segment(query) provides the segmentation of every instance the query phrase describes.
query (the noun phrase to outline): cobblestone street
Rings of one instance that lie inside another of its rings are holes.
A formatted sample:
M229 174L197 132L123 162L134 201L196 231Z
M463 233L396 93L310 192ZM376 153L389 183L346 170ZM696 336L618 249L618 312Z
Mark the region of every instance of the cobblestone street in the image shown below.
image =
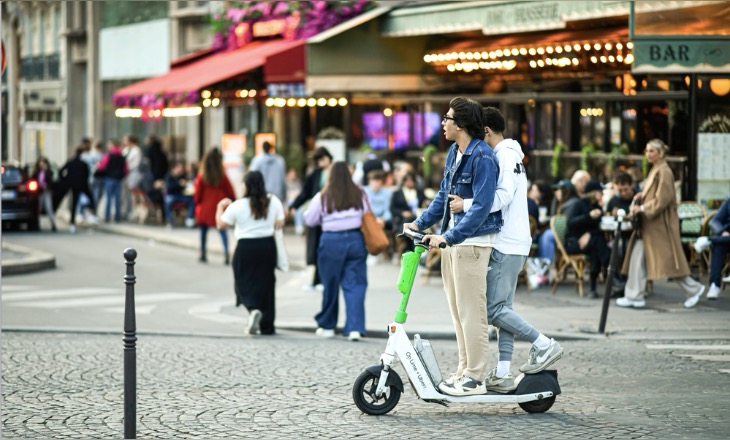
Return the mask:
M563 393L549 412L530 416L516 405L454 404L447 408L419 401L408 383L398 406L387 416L375 417L363 415L352 402L351 384L364 367L377 362L386 340L370 338L354 344L343 339L321 340L304 333L286 332L274 338L222 338L143 336L138 340L138 438L446 438L490 437L495 438L728 438L726 416L730 408L728 376L720 371L729 365L698 354L730 355L730 347L713 340L661 342L620 340L564 341L566 354L556 365ZM3 385L3 438L121 438L123 431L123 354L121 336L4 332L2 341ZM450 340L432 341L443 372L449 371L456 362L455 342ZM512 371L516 372L527 355L528 344L517 343ZM495 363L496 343L492 342L490 365ZM407 381L401 368L397 372Z

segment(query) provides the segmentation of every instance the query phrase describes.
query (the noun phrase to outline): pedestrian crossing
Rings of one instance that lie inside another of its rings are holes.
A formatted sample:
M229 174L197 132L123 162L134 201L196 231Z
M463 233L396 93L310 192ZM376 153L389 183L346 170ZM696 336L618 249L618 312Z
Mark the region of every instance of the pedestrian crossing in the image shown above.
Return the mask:
M93 308L112 313L124 313L125 297L125 288L89 287L84 287L60 289L45 289L37 290L38 286L20 285L2 285L2 301L3 307L17 307L54 310L76 308ZM135 314L151 314L158 305L175 301L198 299L206 296L198 293L174 292L135 292Z
M663 350L670 351L674 357L685 358L697 361L708 362L714 362L721 363L723 367L727 366L730 362L730 345L726 344L646 344L646 348L650 350ZM726 374L730 374L730 369L724 368L718 368L718 372ZM723 353L717 354L718 351Z

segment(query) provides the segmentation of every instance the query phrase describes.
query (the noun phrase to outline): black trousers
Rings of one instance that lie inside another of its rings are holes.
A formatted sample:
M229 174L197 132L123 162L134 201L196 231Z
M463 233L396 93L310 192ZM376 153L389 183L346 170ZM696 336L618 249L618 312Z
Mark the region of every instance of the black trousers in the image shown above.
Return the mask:
M274 322L275 318L275 271L277 256L275 241L273 237L239 239L233 256L232 267L234 274L236 301L236 305L244 305L249 311L257 309L262 312L260 327L262 334L273 334L275 330Z

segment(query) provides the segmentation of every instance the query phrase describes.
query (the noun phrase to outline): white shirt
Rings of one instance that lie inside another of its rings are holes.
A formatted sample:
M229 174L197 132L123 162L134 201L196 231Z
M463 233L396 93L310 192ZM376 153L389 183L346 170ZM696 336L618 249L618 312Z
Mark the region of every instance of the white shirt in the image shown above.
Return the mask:
M221 220L229 225L234 226L234 237L237 239L261 238L274 236L274 221L285 219L282 203L276 196L269 194L270 201L266 218L254 219L251 211L249 198L245 197L235 201L228 206L221 216Z

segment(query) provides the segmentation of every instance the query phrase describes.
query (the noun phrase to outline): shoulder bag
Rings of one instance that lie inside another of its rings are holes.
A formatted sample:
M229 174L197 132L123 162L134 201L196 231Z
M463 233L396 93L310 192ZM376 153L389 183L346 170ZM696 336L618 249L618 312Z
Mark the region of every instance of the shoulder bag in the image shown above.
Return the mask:
M389 241L383 229L377 221L371 209L369 201L366 196L366 202L369 210L363 212L361 228L366 248L369 254L373 255L377 255L383 252L388 247Z

